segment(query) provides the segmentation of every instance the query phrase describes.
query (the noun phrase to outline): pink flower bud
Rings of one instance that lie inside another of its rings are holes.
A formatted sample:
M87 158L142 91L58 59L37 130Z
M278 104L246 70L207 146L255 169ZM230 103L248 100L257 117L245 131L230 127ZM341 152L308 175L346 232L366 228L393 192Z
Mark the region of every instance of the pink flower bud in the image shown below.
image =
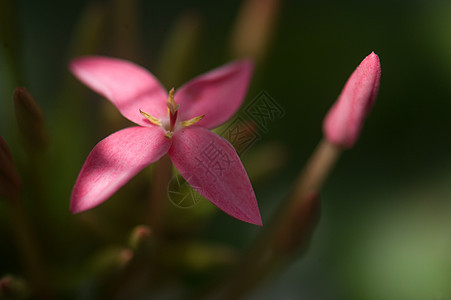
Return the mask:
M11 152L8 146L1 135L0 137L0 195L9 199L13 198L14 200L19 195L21 186L21 180L19 174L18 174L14 165Z
M338 99L328 113L323 124L323 131L328 141L344 148L351 148L358 138L364 119L371 109L373 105L379 89L380 78L381 70L379 57L373 52L365 58L353 73L347 82Z
M13 95L16 119L20 132L21 132L26 146L35 151L43 150L48 146L49 138L45 124L45 117L42 110L37 102L31 94L23 87L17 87L15 90Z

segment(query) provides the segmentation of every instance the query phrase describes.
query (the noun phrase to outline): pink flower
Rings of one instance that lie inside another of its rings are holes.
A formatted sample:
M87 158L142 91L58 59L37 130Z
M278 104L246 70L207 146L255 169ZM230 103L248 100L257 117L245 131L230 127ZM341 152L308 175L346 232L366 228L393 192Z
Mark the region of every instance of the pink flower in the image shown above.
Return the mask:
M347 82L334 106L330 110L325 119L323 125L323 130L329 142L345 148L351 148L358 138L364 119L371 109L375 101L379 88L381 70L379 57L373 52L365 58L353 73Z
M246 172L234 148L224 139L208 130L225 122L238 110L246 94L253 70L253 64L246 60L236 61L193 79L174 92L173 88L168 94L157 79L145 69L130 62L112 58L100 57L82 57L72 61L70 68L76 77L95 91L109 99L125 117L140 126L123 129L110 135L98 143L90 153L76 181L71 198L71 212L76 213L95 207L107 199L145 167L159 159L167 153L182 176L202 195L226 213L240 220L258 225L262 224L254 192Z

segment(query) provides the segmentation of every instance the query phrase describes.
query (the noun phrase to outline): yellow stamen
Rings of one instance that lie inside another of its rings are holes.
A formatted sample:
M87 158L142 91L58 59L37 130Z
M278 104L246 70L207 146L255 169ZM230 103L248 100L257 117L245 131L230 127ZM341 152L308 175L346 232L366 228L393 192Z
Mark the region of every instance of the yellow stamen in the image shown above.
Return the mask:
M202 119L205 115L200 115L202 116L195 117L189 120L184 121L180 122L182 126L187 127L192 125L196 123Z
M139 110L141 114L153 124L155 125L162 126L162 124L160 120L143 111L141 109Z
M165 136L167 138L172 138L173 134L174 133L170 131L166 131Z
M174 98L174 93L175 89L173 87L169 92L169 97L167 102L167 106L171 115L175 114L175 113L178 109L180 105L179 104L175 105Z

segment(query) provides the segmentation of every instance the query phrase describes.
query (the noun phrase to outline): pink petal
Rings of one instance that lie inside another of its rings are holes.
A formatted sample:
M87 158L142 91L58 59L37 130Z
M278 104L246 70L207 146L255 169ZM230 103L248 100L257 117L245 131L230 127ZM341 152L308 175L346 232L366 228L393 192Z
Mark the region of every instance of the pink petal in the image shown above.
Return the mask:
M91 88L111 101L126 118L140 125L147 126L151 123L140 114L139 108L157 118L162 118L167 116L166 103L168 95L166 91L160 83L153 75L143 68L131 62L123 60L111 58L95 56L78 58L72 61L70 65L70 69L76 77Z
M131 127L116 132L99 142L90 153L84 164L75 184L72 194L70 211L76 213L95 207L107 199L145 167L162 157L168 150L171 144L171 140L165 137L164 130L160 127Z
M240 220L261 226L262 222L254 192L246 172L234 148L224 139L202 127L190 127L176 132L172 138L173 142L172 146L169 151L169 155L175 166L180 173L194 189L226 213Z
M175 102L180 104L179 120L184 121L198 116L205 115L203 119L196 124L199 126L210 128L217 127L232 117L242 104L249 86L253 70L253 65L251 61L247 60L241 60L226 65L211 71L192 80L181 87L176 91L175 98Z
M347 82L338 99L325 118L323 125L323 129L326 136L329 141L337 145L347 148L351 148L354 144L358 137L365 118L371 109L375 101L379 87L381 70L379 57L373 52L365 58L353 73Z

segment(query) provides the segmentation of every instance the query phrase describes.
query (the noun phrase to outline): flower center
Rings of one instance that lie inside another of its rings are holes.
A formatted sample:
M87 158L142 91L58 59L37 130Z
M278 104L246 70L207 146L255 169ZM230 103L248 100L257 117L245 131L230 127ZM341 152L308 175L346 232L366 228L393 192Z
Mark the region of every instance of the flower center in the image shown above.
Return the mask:
M169 96L167 104L169 117L170 121L170 127L169 131L174 132L174 128L176 123L178 112L178 110L180 106L179 104L176 105L174 101L174 88L172 88L169 92Z
M167 103L168 113L168 120L164 121L154 117L140 109L140 113L153 124L162 127L165 131L165 135L167 138L171 138L176 130L178 130L177 125L179 124L184 127L190 126L196 123L202 119L204 115L199 116L188 120L182 121L177 124L178 111L181 104L175 104L174 97L174 87L169 91L169 95Z

